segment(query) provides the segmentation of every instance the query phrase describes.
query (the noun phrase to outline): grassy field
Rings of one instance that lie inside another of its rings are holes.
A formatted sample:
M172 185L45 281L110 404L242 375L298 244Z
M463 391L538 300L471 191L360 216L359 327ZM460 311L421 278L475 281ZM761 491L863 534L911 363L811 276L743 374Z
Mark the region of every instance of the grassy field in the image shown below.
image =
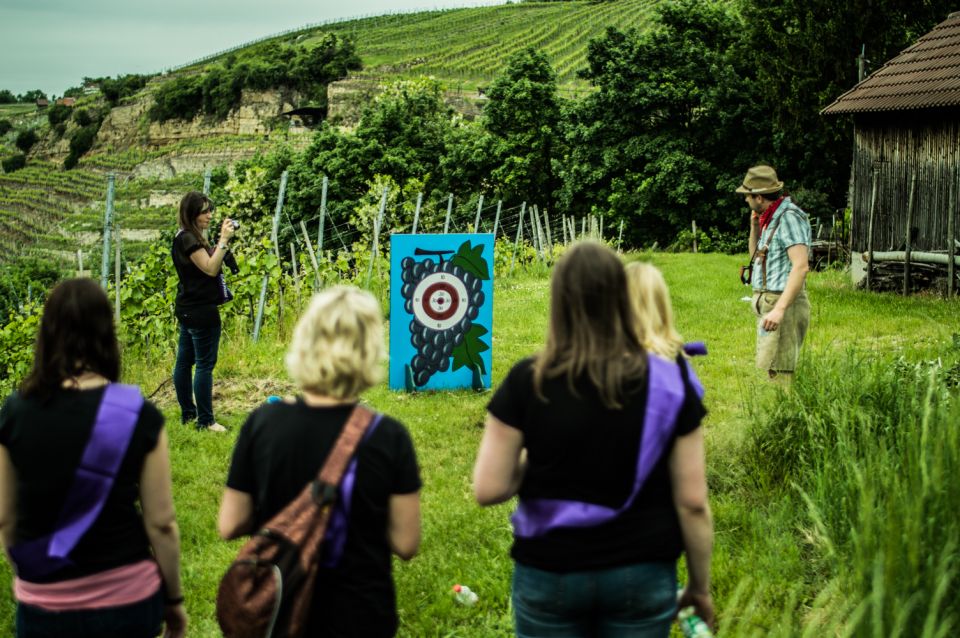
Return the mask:
M671 286L679 328L687 340L705 340L711 353L695 363L706 388L708 468L716 527L713 587L723 636L867 635L897 635L894 616L909 621L911 604L931 626L903 626L901 635L934 635L956 615L956 547L946 542L959 529L954 511L925 511L918 503L954 498L958 488L924 491L959 468L960 437L935 430L950 420L935 407L951 405L948 394L933 402L909 382L913 369L922 377L939 356L944 370L960 357L955 338L960 303L931 297L904 298L855 291L839 271L812 274L808 283L814 317L799 381L786 395L752 368L754 323L735 273L742 256L647 253L627 256L654 261ZM367 393L364 400L406 423L418 450L423 480L423 543L418 557L395 566L402 637L512 636L509 600L511 503L482 510L473 503L470 478L488 395L470 392L409 394L392 392L382 385ZM168 377L174 350L154 361L126 357L126 379L151 392L169 420L177 509L183 542L183 572L192 636L217 636L213 605L218 579L239 546L216 538L216 512L234 438L248 411L271 394L293 392L282 366L285 335L269 334L256 345L243 334L227 330L216 373L215 398L219 420L233 428L225 438L181 428ZM546 270L497 281L494 302L494 384L500 381L514 361L541 347L549 308ZM886 430L872 427L870 405L884 401L876 413L889 416L891 432L920 432L939 449L920 453L925 483L911 484L911 438L885 448ZM920 591L936 586L954 615L930 616L924 595L902 600L873 565L876 553L885 553L888 577ZM911 583L903 565L937 563L944 568L945 584ZM896 481L905 499L900 510L882 510L874 479ZM0 577L0 635L10 635L13 609L6 565ZM476 607L459 607L451 599L450 586L465 582L481 597ZM870 465L847 468L840 453L873 445ZM930 538L924 522L936 515L931 523L946 536ZM862 536L845 541L840 531L861 528ZM873 551L867 538L888 539Z

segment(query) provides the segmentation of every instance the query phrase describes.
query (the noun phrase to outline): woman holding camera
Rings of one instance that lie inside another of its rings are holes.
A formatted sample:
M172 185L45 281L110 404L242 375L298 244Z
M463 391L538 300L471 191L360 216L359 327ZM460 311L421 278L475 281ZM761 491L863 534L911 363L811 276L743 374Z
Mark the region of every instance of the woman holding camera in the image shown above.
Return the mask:
M236 263L229 251L229 243L237 227L231 219L224 219L217 242L211 247L205 236L205 231L209 227L214 207L210 199L202 193L194 191L186 194L181 201L179 211L179 229L173 240L171 254L179 280L176 299L175 312L179 326L178 350L173 375L174 386L181 411L181 422L185 424L195 421L197 429L223 433L227 429L215 421L212 400L213 370L217 360L221 329L221 323L218 306L233 298L224 282L222 268L224 264L236 271Z
M623 266L616 254L599 243L577 243L557 262L552 275L549 326L545 348L514 366L492 397L474 472L474 493L480 505L493 505L519 495L519 505L513 517L514 540L511 554L515 562L512 595L517 637L523 638L608 636L667 638L678 605L676 563L682 551L686 553L689 581L679 600L681 606L692 605L703 619L712 624L713 611L709 588L712 529L705 475L701 388L687 365L647 354L635 329Z

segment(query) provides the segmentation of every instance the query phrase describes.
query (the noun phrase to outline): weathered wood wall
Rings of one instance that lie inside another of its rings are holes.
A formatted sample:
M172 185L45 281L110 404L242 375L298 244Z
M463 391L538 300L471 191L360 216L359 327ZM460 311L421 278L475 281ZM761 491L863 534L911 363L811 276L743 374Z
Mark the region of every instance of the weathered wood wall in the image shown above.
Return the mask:
M874 250L901 250L905 239L907 209L912 176L917 174L917 190L911 226L919 230L911 248L922 251L946 251L948 246L947 231L948 209L952 207L955 223L959 207L956 194L960 162L960 108L947 111L938 111L919 116L906 113L895 113L882 116L860 116L856 119L853 173L854 186L852 202L851 247L855 252L867 250L868 227L873 183L873 168L879 167L874 227Z

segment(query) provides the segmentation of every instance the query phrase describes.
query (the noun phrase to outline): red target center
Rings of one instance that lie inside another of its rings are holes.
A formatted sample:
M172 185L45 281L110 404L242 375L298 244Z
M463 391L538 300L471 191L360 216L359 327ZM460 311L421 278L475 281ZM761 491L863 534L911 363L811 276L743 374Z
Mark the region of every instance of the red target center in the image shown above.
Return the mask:
M442 281L431 284L423 291L422 302L422 307L425 314L432 319L442 321L453 316L459 306L459 297L454 286L448 283Z

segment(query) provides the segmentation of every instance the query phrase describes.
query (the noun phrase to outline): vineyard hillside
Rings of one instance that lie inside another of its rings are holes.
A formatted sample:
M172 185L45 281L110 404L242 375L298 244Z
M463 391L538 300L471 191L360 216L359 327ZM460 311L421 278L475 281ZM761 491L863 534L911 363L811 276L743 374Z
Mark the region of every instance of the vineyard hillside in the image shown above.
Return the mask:
M330 33L352 40L363 67L327 87L329 119L345 127L353 123L365 104L392 80L431 76L441 84L447 104L472 119L483 110L484 90L516 53L530 46L543 51L556 71L560 95L576 99L590 89L576 74L585 65L588 42L611 26L644 28L658 0L621 0L614 2L517 3L498 6L386 15L306 26L220 52L154 76L141 89L115 103L108 103L98 94L81 96L73 110L102 111L102 120L91 147L78 158L72 171L61 168L70 154L72 136L80 127L69 119L58 128L49 124L46 113L30 105L9 106L0 116L12 120L14 129L0 137L0 156L12 157L17 131L34 130L40 139L26 155L26 167L0 174L0 263L11 263L25 256L56 262L64 273L76 268L77 250L85 252L87 261L97 256L103 224L108 174L116 175L115 209L128 256L137 254L173 221L175 196L186 188L201 188L204 171L268 152L282 144L299 150L310 142L312 128L282 114L310 102L306 97L291 90L243 91L239 105L221 119L200 115L188 120L152 121L148 115L158 89L180 78L202 75L209 69L243 56L256 60L257 52L272 44L309 49L320 45Z

